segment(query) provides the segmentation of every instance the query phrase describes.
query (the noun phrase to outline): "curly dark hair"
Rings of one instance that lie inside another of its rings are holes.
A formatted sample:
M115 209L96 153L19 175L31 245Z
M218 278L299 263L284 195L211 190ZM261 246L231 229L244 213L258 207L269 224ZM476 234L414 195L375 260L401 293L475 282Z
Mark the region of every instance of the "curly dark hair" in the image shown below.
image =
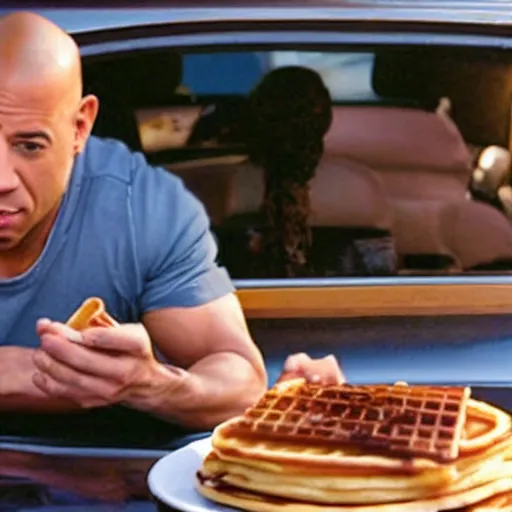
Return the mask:
M262 209L266 224L264 248L262 261L267 267L267 273L277 277L294 277L309 275L309 256L311 237L308 220L310 215L309 192L309 182L313 176L323 152L323 138L330 126L332 119L331 97L320 76L313 70L299 66L290 66L276 69L267 74L250 95L249 153L252 161L265 170L265 195Z

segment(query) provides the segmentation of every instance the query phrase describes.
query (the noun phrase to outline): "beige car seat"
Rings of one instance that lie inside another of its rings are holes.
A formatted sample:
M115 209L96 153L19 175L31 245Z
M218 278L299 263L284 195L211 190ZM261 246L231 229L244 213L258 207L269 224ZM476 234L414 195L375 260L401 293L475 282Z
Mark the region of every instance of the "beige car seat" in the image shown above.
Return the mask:
M348 160L342 161L328 157L322 157L315 176L310 183L310 194L312 207L311 226L363 228L390 229L393 223L391 208L383 183L379 176L365 165ZM264 171L250 162L245 156L231 156L193 161L168 166L169 170L181 177L189 188L202 200L214 224L219 225L231 218L237 216L257 213L262 203L264 191Z
M393 242L390 238L390 232L393 222L392 211L382 181L377 174L363 164L324 157L320 161L314 178L310 182L311 214L309 220L313 234L313 243L317 272L320 276L352 275L361 272L393 272L396 267L396 258ZM250 274L246 268L250 261L243 255L247 245L247 237L257 219L264 196L264 172L243 156L234 156L192 161L182 164L169 166L172 171L182 177L187 185L205 205L222 246L221 256L227 259L228 268L235 278L245 278ZM365 254L371 254L371 261L365 260L365 270L360 269L362 255L352 258L345 252L356 240L364 240L356 247Z
M445 113L423 111L416 109L375 106L343 106L334 108L333 124L325 140L325 154L327 158L336 159L342 170L347 160L364 165L379 175L391 204L393 216L393 230L398 254L403 258L412 255L442 255L451 257L453 269L467 269L501 260L512 259L512 228L500 212L486 205L468 200L467 189L472 170L471 155L457 127Z

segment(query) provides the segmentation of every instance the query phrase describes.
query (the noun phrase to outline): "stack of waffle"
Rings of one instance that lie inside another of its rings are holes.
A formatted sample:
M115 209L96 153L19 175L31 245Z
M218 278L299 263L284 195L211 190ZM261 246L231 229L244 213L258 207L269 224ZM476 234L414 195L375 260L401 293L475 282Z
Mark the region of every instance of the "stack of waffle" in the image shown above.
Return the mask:
M280 383L266 393L259 402L242 416L225 422L214 431L211 449L197 474L196 487L199 493L210 500L244 510L258 512L434 512L459 509L469 512L512 510L512 422L508 414L488 404L470 398L470 388L396 385L354 386L346 385L324 386L309 384L301 379Z

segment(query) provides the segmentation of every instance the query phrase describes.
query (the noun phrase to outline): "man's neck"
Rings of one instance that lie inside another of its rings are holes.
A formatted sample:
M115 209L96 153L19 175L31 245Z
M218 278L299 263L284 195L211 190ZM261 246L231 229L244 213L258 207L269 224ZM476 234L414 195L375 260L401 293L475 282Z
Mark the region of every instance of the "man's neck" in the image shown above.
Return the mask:
M7 255L2 255L0 258L0 280L10 279L21 275L30 269L34 264L42 252L42 248L37 254L27 254L21 255L17 252Z
M56 206L42 221L29 232L22 242L14 249L0 253L0 280L10 279L21 275L29 270L37 261L42 254L58 213L59 205Z

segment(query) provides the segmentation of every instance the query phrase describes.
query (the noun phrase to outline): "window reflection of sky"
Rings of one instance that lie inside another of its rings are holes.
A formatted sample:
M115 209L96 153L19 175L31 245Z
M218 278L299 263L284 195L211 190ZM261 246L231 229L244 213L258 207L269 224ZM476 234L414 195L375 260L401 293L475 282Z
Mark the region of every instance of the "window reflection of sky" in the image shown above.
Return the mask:
M370 100L376 97L371 87L371 80L373 61L373 53L310 52L279 51L277 52L226 52L187 54L183 55L182 91L200 96L218 95L222 96L238 95L247 96L266 73L275 68L292 65L306 66L317 71L322 77L334 101L347 101ZM143 145L147 152L183 147L186 143L196 120L201 113L201 107L168 106L169 108L150 109L136 113Z
M271 59L273 67L288 65L301 65L315 70L321 75L334 101L341 101L355 99L375 98L371 85L371 80L373 61L373 53L340 53L318 52L272 52Z
M270 69L290 65L301 65L316 70L322 77L335 101L339 101L374 98L375 95L371 87L371 77L373 61L373 55L368 53L344 53L283 51L262 53L253 52L202 54L190 54L183 57L183 85L196 94L247 94Z
M234 52L230 53L190 54L183 57L183 85L196 94L202 95L215 94L247 94L266 72L265 61L256 53L250 52L239 53Z

